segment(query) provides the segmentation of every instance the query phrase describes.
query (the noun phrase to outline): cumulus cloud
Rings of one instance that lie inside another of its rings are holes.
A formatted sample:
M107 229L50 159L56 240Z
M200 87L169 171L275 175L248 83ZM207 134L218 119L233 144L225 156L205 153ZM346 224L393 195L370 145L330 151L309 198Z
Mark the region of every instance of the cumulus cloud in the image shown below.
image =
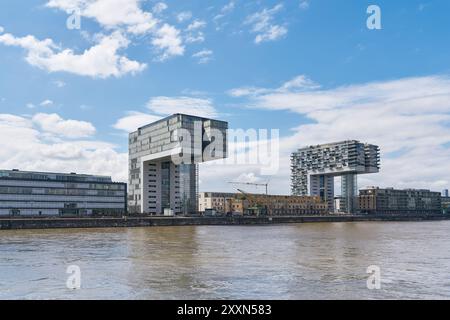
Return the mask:
M81 136L93 134L93 129L75 120L65 120L58 116L44 115L36 115L32 118L7 114L0 114L0 167L8 169L16 168L24 170L68 172L73 172L108 175L112 175L116 181L127 181L127 153L117 153L114 145L100 141L90 140L73 140L74 136ZM62 122L72 129L67 131L51 133L54 138L50 139L47 125L55 122L59 127ZM71 136L70 140L66 139L66 135ZM80 130L85 133L80 135Z
M157 50L160 54L157 60L163 61L171 57L176 56L180 56L184 54L185 49L182 43L179 30L172 26L168 24L164 24L156 33L152 40L152 44L158 48Z
M39 113L34 115L32 119L33 123L40 127L43 132L54 134L69 138L82 138L91 136L95 134L96 130L94 126L89 122L74 120L65 120L55 113L51 114Z
M114 29L118 27L123 27L127 29L127 31L136 34L141 34L149 32L154 28L158 21L150 12L143 11L140 7L140 0L51 0L46 3L46 7L59 9L71 14L75 10L79 11L81 16L96 20L99 24L108 29Z
M161 119L163 117L156 115L148 114L140 112L129 112L127 115L121 118L112 126L116 129L125 131L129 133L135 131L139 128L143 126Z
M279 11L283 9L283 4L276 4L273 8L269 9L266 8L247 17L244 24L251 26L251 32L256 34L254 41L257 44L268 41L272 41L277 40L285 36L288 31L286 27L278 24L274 23L274 17Z
M170 97L164 96L150 98L146 106L150 113L146 113L135 111L130 111L116 122L113 127L126 132L132 132L145 125L156 121L166 116L178 113L188 114L196 116L211 118L215 118L218 114L211 99L185 96Z
M296 149L304 146L349 139L355 139L380 145L382 152L381 172L377 174L359 176L360 186L375 185L385 186L427 188L438 190L450 184L450 176L447 169L450 162L450 78L446 76L415 77L388 81L349 85L328 89L322 89L304 76L300 76L275 89L267 88L258 88L251 90L241 88L230 91L230 94L244 98L244 104L252 108L292 112L310 120L305 124L299 124L293 131L292 135L282 138L281 144L280 174L273 179L278 182L284 192L289 192L289 169L289 154ZM280 178L284 180L284 187L282 187Z
M96 45L86 50L81 54L76 54L70 49L60 49L51 39L39 40L30 35L23 37L16 37L11 34L0 35L0 43L9 46L17 46L21 47L27 51L26 61L32 65L49 72L68 72L80 75L93 77L106 78L112 76L118 77L130 73L132 74L143 71L147 66L138 62L130 60L126 57L118 53L119 50L125 48L129 45L129 41L119 32L115 32L108 36L103 36Z
M141 0L51 0L47 2L46 7L55 8L71 13L76 9L81 16L95 20L106 30L119 31L123 30L133 35L150 35L154 38L152 44L156 49L162 53L163 60L173 56L183 55L184 49L181 36L178 30L174 27L157 18L150 12L145 11L141 9ZM160 2L153 7L153 12L158 14L167 9L167 4ZM127 64L128 67L138 67Z

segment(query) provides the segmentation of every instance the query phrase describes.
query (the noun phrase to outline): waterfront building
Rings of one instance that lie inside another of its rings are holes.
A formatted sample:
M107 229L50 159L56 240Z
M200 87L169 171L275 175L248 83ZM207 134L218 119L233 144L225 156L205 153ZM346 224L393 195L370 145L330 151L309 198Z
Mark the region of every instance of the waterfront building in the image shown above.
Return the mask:
M448 189L444 189L442 192L442 197L449 197L449 190Z
M319 196L299 196L275 195L240 193L200 192L199 201L199 206L201 213L209 209L221 214L232 213L236 213L252 215L271 215L275 216L288 215L322 215L328 213L327 204L321 200Z
M119 215L127 213L127 205L126 198L127 188L126 183L113 183L111 177L93 175L38 172L33 172L14 170L0 170L0 216L70 216L93 215Z
M198 209L198 164L205 161L220 159L227 157L227 122L215 120L182 114L175 114L142 127L129 135L129 192L128 199L129 211L133 213L162 214L183 214L196 213Z
M213 210L218 213L237 212L243 212L242 205L240 207L236 201L237 197L237 193L209 192L200 192L198 199L198 208L199 212L204 212L208 210Z
M443 211L444 214L450 214L450 197L448 196L444 197L441 198L441 199Z
M365 144L355 140L348 140L340 142L311 146L299 149L291 155L291 190L293 195L307 196L305 195L318 196L323 200L328 203L328 209L331 213L335 211L334 200L334 179L337 175L341 177L341 189L340 206L339 210L348 213L353 213L357 211L357 174L375 173L379 172L380 166L380 150L378 146L370 144Z
M371 187L360 190L359 199L359 208L361 213L374 214L442 214L441 194L438 192L433 192L429 190L417 189L408 189L400 190L392 188L386 188Z

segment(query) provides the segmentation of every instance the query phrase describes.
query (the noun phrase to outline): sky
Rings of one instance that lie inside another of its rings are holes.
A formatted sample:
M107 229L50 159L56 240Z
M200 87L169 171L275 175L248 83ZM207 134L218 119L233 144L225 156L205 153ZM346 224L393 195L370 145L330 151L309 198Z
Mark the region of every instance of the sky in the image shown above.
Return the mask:
M290 194L290 154L298 148L309 145L352 139L379 145L381 149L381 173L359 176L359 185L404 188L450 189L450 19L450 2L446 0L348 0L233 1L69 0L3 0L0 4L0 169L72 172L111 175L115 181L127 181L128 133L141 126L171 114L180 112L224 120L234 129L279 129L277 170L269 174L261 170L262 162L240 165L212 162L200 165L200 191L233 191L235 187L228 181L269 182L269 193ZM373 14L366 11L371 4L380 7L381 29L369 29L366 22ZM248 191L263 191L248 186Z

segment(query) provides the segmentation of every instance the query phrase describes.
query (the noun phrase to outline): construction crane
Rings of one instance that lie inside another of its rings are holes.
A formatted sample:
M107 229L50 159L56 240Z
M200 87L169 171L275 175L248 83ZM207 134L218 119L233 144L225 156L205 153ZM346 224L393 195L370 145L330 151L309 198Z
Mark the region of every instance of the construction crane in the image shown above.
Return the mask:
M248 185L259 186L264 186L265 188L265 194L268 195L268 187L269 183L268 182L266 183L258 183L242 182L229 182L227 183L234 184Z
M255 213L255 215L259 216L260 213L263 212L266 214L268 213L268 209L267 206L262 207L257 201L253 195L249 194L244 191L240 189L236 189L241 193L242 193L247 200L249 200L250 204L249 202L250 205L248 209L251 212ZM261 210L264 209L264 211Z

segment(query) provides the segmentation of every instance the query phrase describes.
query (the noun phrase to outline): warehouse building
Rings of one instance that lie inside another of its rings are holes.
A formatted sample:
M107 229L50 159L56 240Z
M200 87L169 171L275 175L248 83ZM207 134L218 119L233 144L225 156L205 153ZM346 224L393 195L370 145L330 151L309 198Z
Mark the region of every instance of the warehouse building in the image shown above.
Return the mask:
M204 212L208 210L213 210L218 213L224 213L231 212L235 211L242 212L241 208L232 207L237 205L236 201L237 199L237 193L209 192L200 192L198 199L198 208L199 212Z
M56 173L33 172L14 170L0 170L0 216L71 216L94 215L119 215L127 213L127 205L126 201L127 187L125 183L113 183L111 177L91 175Z
M429 190L417 189L411 189L399 190L392 188L386 188L370 187L365 189L360 190L359 203L360 212L368 214L442 214L441 194L438 192L433 192Z
M199 201L199 206L201 213L211 209L220 214L233 213L237 213L251 215L272 215L276 216L287 215L322 215L328 213L327 203L323 201L317 196L298 196L276 195L241 193L200 192Z

